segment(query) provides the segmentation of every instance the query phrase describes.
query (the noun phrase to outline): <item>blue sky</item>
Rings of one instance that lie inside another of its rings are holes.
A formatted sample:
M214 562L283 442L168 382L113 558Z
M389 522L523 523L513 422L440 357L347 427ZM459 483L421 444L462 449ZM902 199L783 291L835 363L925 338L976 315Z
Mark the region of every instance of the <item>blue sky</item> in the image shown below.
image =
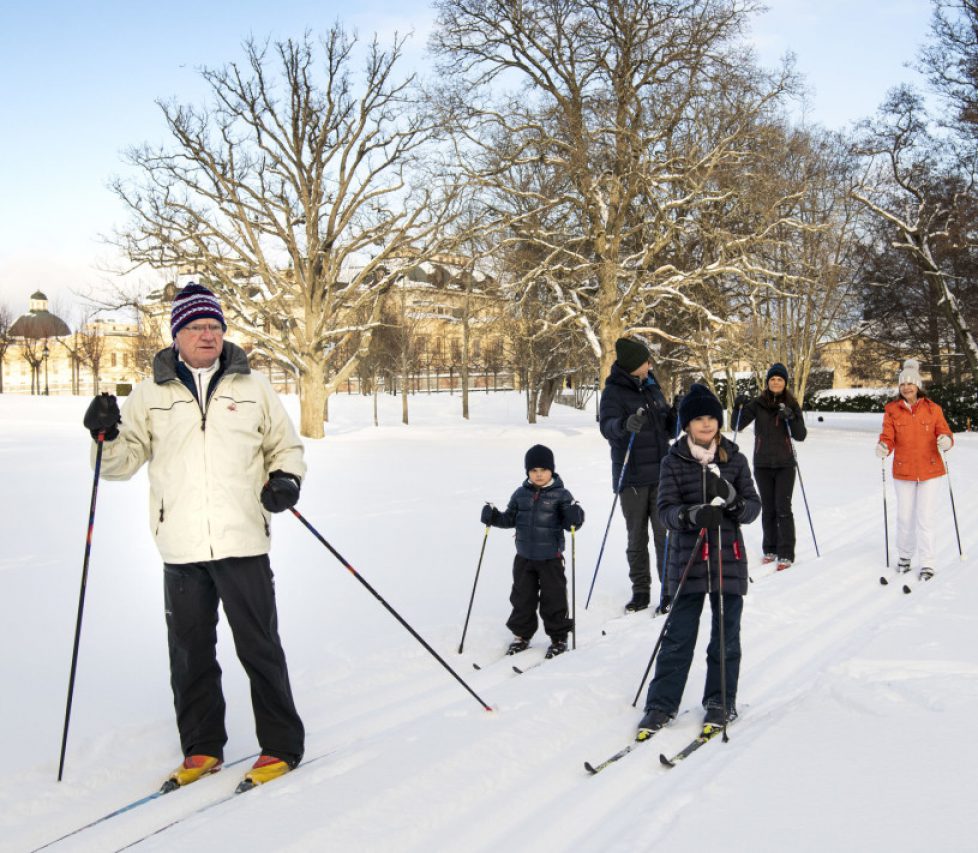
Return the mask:
M0 7L0 98L4 119L0 142L0 302L21 314L31 291L41 289L66 308L77 300L72 294L98 285L109 277L98 268L118 263L99 239L123 219L121 208L105 184L122 169L120 154L128 145L164 139L156 98L200 101L204 90L195 69L239 58L241 41L250 35L281 38L324 29L338 19L365 35L415 31L409 57L420 64L433 17L429 3L418 0L360 0L349 5L328 0L238 0L234 3L176 0L159 4L97 0L67 2L8 0ZM928 28L930 0L767 0L768 11L754 20L752 37L762 61L773 65L785 51L792 51L813 92L805 113L811 121L840 128L873 112L889 87L918 76L903 65L913 60Z

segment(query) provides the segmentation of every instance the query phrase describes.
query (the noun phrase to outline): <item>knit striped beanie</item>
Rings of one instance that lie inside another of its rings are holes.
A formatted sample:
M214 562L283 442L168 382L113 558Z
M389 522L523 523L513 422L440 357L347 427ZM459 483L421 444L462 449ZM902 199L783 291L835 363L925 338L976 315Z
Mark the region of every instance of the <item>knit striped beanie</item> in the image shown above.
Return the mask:
M226 331L227 325L218 299L211 291L201 285L191 282L175 295L172 303L171 314L171 335L174 340L178 332L185 326L191 322L200 319L214 319L220 322L223 330Z

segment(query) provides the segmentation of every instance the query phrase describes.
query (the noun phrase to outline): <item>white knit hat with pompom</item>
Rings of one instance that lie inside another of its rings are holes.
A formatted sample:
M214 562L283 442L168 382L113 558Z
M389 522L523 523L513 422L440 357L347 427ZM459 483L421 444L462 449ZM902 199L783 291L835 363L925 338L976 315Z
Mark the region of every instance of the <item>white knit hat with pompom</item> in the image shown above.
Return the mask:
M920 363L915 359L910 358L905 361L898 378L898 384L914 384L918 388L922 388L922 379L919 371Z

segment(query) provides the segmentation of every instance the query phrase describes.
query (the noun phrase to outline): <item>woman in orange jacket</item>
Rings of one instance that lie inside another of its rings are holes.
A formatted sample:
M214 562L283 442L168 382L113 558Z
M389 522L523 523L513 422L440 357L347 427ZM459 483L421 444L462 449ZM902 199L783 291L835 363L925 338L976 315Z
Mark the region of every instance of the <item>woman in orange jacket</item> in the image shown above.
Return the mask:
M942 454L953 446L953 436L940 406L927 397L923 389L917 360L907 359L899 375L899 395L885 405L883 427L876 450L877 456L884 459L893 452L893 477L898 509L897 532L898 572L909 572L914 551L918 550L921 566L919 576L923 581L933 577L936 560L936 541L935 520L939 478L945 476L946 470Z

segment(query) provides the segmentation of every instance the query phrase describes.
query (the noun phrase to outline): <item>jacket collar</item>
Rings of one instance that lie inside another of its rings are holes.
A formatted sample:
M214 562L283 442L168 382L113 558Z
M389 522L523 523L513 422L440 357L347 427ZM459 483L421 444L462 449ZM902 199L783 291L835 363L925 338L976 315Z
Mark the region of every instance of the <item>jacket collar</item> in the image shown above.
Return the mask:
M172 347L167 347L156 354L153 363L153 379L155 383L160 385L173 380L179 380L177 369L178 360L176 350ZM221 354L219 358L224 373L249 374L250 370L246 354L239 346L224 340Z
M613 362L607 382L633 388L634 390L639 391L643 388L644 378L637 377L628 372L616 362ZM647 375L651 377L653 385L657 387L658 384L651 370Z

